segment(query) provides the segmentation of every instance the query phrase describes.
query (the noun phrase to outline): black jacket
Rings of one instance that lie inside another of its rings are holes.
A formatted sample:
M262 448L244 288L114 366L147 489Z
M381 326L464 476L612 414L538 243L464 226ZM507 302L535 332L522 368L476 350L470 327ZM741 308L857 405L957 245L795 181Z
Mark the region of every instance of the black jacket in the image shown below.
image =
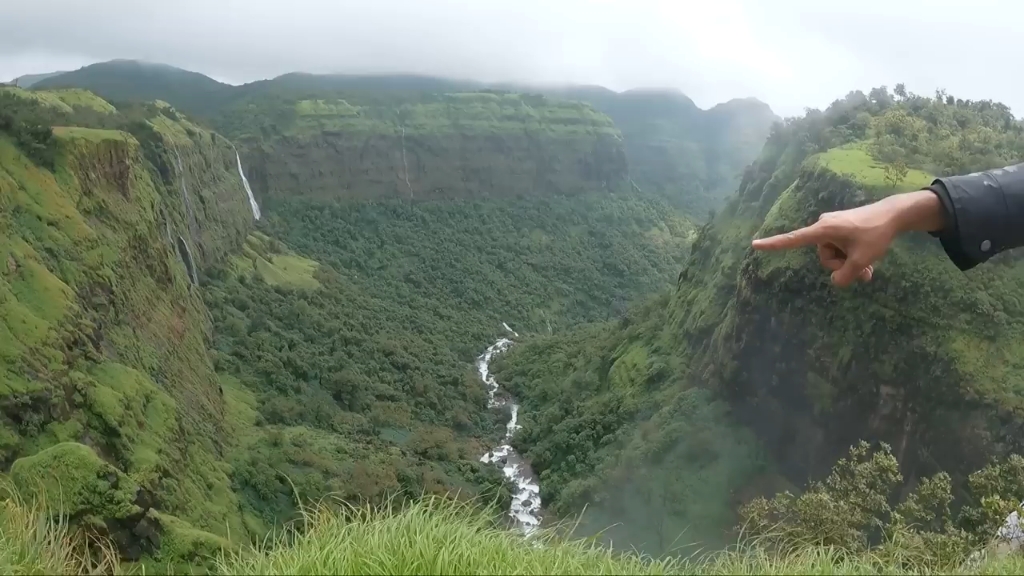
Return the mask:
M940 232L933 233L940 241L947 255L960 270L966 271L988 260L998 253L1024 245L1024 163L990 171L936 179L929 188L940 197L946 213L946 227Z

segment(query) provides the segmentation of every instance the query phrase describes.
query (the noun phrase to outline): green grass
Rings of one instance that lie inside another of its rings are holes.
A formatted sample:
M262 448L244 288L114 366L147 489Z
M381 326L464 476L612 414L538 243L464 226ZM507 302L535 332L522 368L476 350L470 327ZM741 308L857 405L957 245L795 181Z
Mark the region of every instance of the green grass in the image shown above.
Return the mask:
M437 102L421 102L403 105L397 112L393 109L370 106L355 106L344 100L299 100L294 105L294 124L289 132L293 134L318 134L323 131L369 132L399 136L404 125L407 136L494 134L532 132L540 132L552 135L577 136L587 134L602 134L618 136L619 132L610 118L584 103L534 98L517 94L459 93L443 95Z
M147 120L159 133L176 146L194 146L193 135L201 135L208 138L209 133L180 115L177 120L168 117L162 114L158 114Z
M225 550L226 542L203 533L198 538L168 521L166 534L182 557L194 556L194 563L166 566L176 573L207 570L215 574L723 574L1020 574L1024 569L1022 557L989 558L976 567L940 570L902 558L899 554L848 556L833 548L807 547L785 555L771 553L751 543L715 553L684 551L680 557L656 560L631 551L603 548L587 540L566 537L564 531L546 530L528 540L517 533L494 526L492 517L450 500L430 499L400 510L350 509L343 513L329 511L326 507L307 511L304 521L260 544ZM13 494L0 505L0 573L15 574L142 573L142 565L118 564L102 541L94 559L84 554L83 541L59 519L51 519ZM161 568L160 562L145 562L146 574Z
M79 138L94 142L100 142L108 140L135 140L132 136L125 132L118 130L100 129L80 127L58 127L53 128L54 135L64 139Z
M17 493L5 485L2 489L3 497L0 501L0 574L71 574L108 573L116 567L117 561L110 548L99 548L98 560L93 560L82 545L82 541L71 533L66 523L59 519L51 519L44 513L42 505L31 505L22 500Z
M5 87L0 89L14 94L20 97L33 99L45 105L65 113L72 113L74 108L87 108L107 114L112 114L117 112L116 108L104 100L89 91L75 88L47 91L32 91L14 87Z
M127 469L140 480L158 481L159 468L166 454L177 424L174 400L156 385L149 376L127 366L113 362L105 362L91 369L85 388L85 395L93 412L98 415L108 429L117 431L117 437L125 442L130 463Z
M319 266L319 262L298 256L279 243L272 245L269 237L257 232L248 236L243 251L243 255L232 257L232 268L235 274L242 276L251 276L256 272L268 285L315 290L321 286L314 276Z
M81 89L73 88L42 92L36 92L44 97L52 96L56 98L60 101L73 108L78 107L87 108L107 114L117 113L117 109L106 101L89 91Z
M319 100L303 100L296 103L296 112L302 116L354 116L359 114L359 108L355 107L340 99L332 101Z
M16 87L2 87L0 90L22 98L33 99L47 106L65 113L71 113L73 110L71 106L60 99L54 92L38 91L31 91Z
M815 156L811 160L839 174L850 178L864 187L870 192L886 194L920 189L930 184L935 178L922 170L910 169L903 181L894 188L885 178L885 164L873 158L867 148L868 142L857 142L832 149Z

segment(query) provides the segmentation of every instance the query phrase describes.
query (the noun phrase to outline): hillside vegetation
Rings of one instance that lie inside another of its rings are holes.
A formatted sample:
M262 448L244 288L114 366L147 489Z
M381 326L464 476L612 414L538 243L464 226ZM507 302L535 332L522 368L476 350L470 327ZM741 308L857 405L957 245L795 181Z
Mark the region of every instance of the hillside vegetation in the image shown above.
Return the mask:
M734 101L701 113L680 95L641 91L591 103L424 78L285 77L235 88L180 70L115 61L37 83L93 83L121 96L104 99L78 85L49 90L0 89L0 479L11 492L0 515L0 563L11 572L414 573L434 572L603 573L915 573L1019 570L1019 562L985 546L1024 493L1017 335L1024 320L1017 255L1007 254L965 276L956 271L929 237L902 239L868 285L834 292L810 253L754 254L750 239L811 222L818 214L927 184L933 176L1007 164L1024 153L1024 129L1001 104L873 90L773 126L759 158L739 176L738 192L698 230L682 212L714 207L771 114L755 102ZM522 336L492 367L522 405L515 445L539 474L548 527L532 542L505 528L511 488L498 469L478 460L502 435L509 412L491 408L472 361L505 330L505 321ZM239 155L265 211L256 219L239 172Z
M873 488L883 502L898 501L948 473L950 513L925 531L988 538L1024 492L1011 473L1002 489L1005 500L990 500L986 523L970 510L986 501L967 477L991 462L1020 452L1017 334L1022 325L1020 269L1011 253L969 274L958 273L932 238L905 237L876 269L875 281L844 292L833 290L811 251L759 255L750 249L750 239L805 225L819 214L929 184L932 174L950 174L1009 164L1024 155L1024 130L1003 106L990 102L966 102L941 95L929 98L874 89L868 96L856 91L828 108L775 127L759 160L744 173L739 192L716 218L702 227L675 289L634 310L621 321L526 343L505 354L494 367L499 379L518 396L524 405L519 446L540 473L543 499L564 513L586 509L598 528L610 518L625 519L624 529L610 536L659 554L688 526L676 544L736 537L724 531L739 519L731 513L753 497L803 488L807 478L820 479L858 440L887 444L899 466ZM812 512L824 523L844 513L806 500L807 512L779 501L779 521L808 522ZM857 527L851 530L877 544L878 533ZM900 163L910 166L903 173L890 167ZM860 539L840 541L847 549Z
M283 198L346 199L423 199L569 194L599 191L627 191L628 170L619 133L611 120L583 103L550 100L543 96L483 92L477 93L415 94L399 103L371 96L323 94L314 99L280 99L262 95L252 96L224 111L214 125L247 147L246 157L254 167L254 184L269 207Z
M556 531L544 531L529 541L492 523L491 517L449 501L429 500L401 510L354 509L343 515L323 508L309 510L301 531L283 533L279 540L220 554L207 566L178 567L178 573L184 570L213 574L470 574L685 574L708 575L749 574L1019 574L1024 567L1018 557L985 556L977 561L937 570L911 556L872 554L851 557L835 547L806 545L791 553L772 552L752 544L712 553L695 552L680 558L655 560L631 550L614 551L584 540L568 538ZM81 542L64 524L53 522L22 501L14 499L4 502L4 513L0 520L0 571L17 574L74 574L91 573L142 574L140 568L121 563L111 554L87 556ZM154 563L145 573L170 572L174 567Z
M734 193L744 168L756 159L773 123L780 120L767 105L755 99L734 99L703 111L681 92L638 89L617 93L599 88L574 88L555 92L558 96L588 102L611 118L622 133L625 151L633 183L642 190L662 197L696 219L705 220L708 214L722 207L729 195Z
M186 118L165 102L113 105L84 90L27 91L10 87L0 91L0 163L3 191L4 333L4 469L20 496L66 518L71 534L87 533L110 542L113 556L150 567L209 561L214 551L255 540L298 518L302 507L331 494L338 503L372 505L432 495L482 499L507 508L509 493L499 470L478 460L498 439L505 414L487 409L486 391L471 366L473 359L500 334L506 321L521 329L552 332L623 312L630 301L669 285L693 237L693 226L658 199L588 189L572 194L478 196L466 199L345 203L344 195L283 197L256 223L244 191L232 143ZM574 164L558 167L559 177L576 178L588 168ZM540 130L559 125L557 118L540 118ZM601 117L581 104L567 110ZM308 136L326 130L311 125Z
M148 105L120 113L94 96L79 92L31 93L6 89L0 91L0 406L0 432L3 468L23 496L38 499L114 540L128 559L157 553L160 540L188 539L184 546L202 546L230 533L243 536L247 532L223 457L224 446L233 440L223 423L226 406L206 350L211 328L205 306L191 283L177 246L185 245L197 264L213 264L238 248L253 220L234 167L234 154L223 139ZM183 203L184 186L190 187L191 201Z

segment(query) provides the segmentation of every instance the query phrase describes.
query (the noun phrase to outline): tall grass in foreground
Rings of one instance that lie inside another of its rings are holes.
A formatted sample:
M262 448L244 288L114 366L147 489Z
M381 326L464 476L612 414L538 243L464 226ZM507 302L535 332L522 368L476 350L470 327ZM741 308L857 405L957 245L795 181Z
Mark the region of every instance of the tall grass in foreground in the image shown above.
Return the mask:
M367 508L350 509L343 515L323 507L306 511L305 532L284 534L272 546L230 553L221 560L219 567L224 574L613 574L662 574L678 572L681 566L676 561L654 561L636 554L622 555L585 540L565 540L552 531L545 531L528 540L517 532L498 526L491 515L478 513L471 505L438 498L429 498L397 510L388 506L375 510Z
M8 485L0 482L0 574L34 575L55 574L90 574L109 573L117 569L116 553L109 546L102 544L96 547L91 555L83 539L74 535L63 519L51 519L45 512L45 503L28 504Z
M466 505L438 499L429 499L401 509L351 509L342 514L324 507L307 510L304 523L259 546L227 551L216 560L216 572L223 574L723 574L936 574L936 568L904 561L894 565L891 551L883 556L868 554L854 557L832 548L805 547L786 555L771 554L752 542L731 550L677 559L655 560L633 552L606 550L590 540L568 539L549 529L528 540L495 524L492 518ZM13 494L0 503L0 574L61 574L140 573L139 566L120 565L101 549L100 562L92 559L64 523L48 520L40 507L26 505ZM973 569L943 572L970 574L1024 574L1024 556L990 560Z
M305 531L282 534L276 542L253 549L230 552L221 558L217 567L224 574L678 574L925 574L929 573L1024 574L1024 557L989 560L969 570L938 569L886 546L883 554L852 556L834 548L807 546L788 554L772 554L751 541L727 551L698 554L683 558L656 560L631 551L614 551L600 546L592 540L560 537L562 531L546 530L528 540L516 532L496 526L492 518L467 505L439 499L428 499L403 509L353 509L344 515L321 508L306 511Z

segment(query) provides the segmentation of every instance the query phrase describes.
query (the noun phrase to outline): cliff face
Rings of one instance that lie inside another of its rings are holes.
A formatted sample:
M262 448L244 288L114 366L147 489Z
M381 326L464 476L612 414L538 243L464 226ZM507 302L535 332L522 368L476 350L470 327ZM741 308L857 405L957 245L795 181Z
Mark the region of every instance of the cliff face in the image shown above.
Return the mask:
M38 92L52 101L19 95L25 110L53 119L52 165L43 165L26 156L19 140L17 109L11 133L0 132L0 452L5 469L12 465L12 479L24 490L46 489L48 502L63 502L72 518L92 517L123 546L122 552L132 558L159 548L160 539L187 525L156 512L175 514L192 525L217 533L246 534L223 462L224 446L233 441L225 427L227 406L207 352L210 335L209 315L193 283L205 266L239 249L253 220L229 144L166 110L128 120L110 106L99 117L76 106L63 110L51 104L67 95ZM78 111L102 125L123 125L131 131L73 126ZM26 473L44 464L45 474Z
M642 190L662 196L694 218L703 220L709 212L720 208L737 187L742 170L757 158L773 123L780 120L767 105L755 99L735 99L704 111L682 93L669 90L632 90L621 93L595 88L575 88L558 92L562 97L587 102L610 117L622 132L631 178Z
M884 165L871 157L868 144L856 143L832 149L797 164L792 146L778 149L750 171L729 210L699 233L689 265L681 274L672 317L700 359L694 377L713 383L727 393L741 421L751 426L793 481L823 474L839 455L861 438L889 443L910 481L943 469L959 477L984 466L993 457L1020 450L1021 405L1019 335L1024 326L1024 309L1020 308L1022 270L1009 254L964 275L949 263L936 241L923 235L901 239L877 267L874 282L841 292L832 288L810 249L784 254L753 253L748 239L805 225L824 212L851 207L895 191L884 179ZM932 177L913 169L896 189L909 190L925 186Z
M294 198L345 199L409 198L414 200L468 197L503 197L545 194L574 194L599 190L627 191L627 167L621 136L610 119L582 103L556 101L540 96L487 93L462 93L433 96L418 95L395 106L355 98L302 100L241 105L223 116L222 129L246 144L258 192L269 204L282 197ZM274 118L272 125L251 126L252 111L267 107L267 116Z
M677 90L639 89L619 93L594 85L557 88L515 84L487 85L483 83L414 76L354 76L293 73L236 87L224 85L205 76L172 67L128 61L110 61L42 80L37 86L50 88L76 85L117 101L164 99L193 116L209 122L234 141L246 143L244 158L256 176L257 190L272 202L275 194L370 198L425 198L517 195L556 192L574 194L582 190L620 189L627 179L645 192L656 194L699 220L720 207L737 186L739 172L756 158L772 124L780 120L767 105L752 98L731 100L704 111Z
M837 291L810 248L782 253L754 253L750 240L807 225L822 214L927 185L935 173L960 173L1009 164L1024 154L1024 130L1000 105L908 97L897 102L880 89L867 96L856 92L826 110L777 125L726 207L699 229L674 290L631 310L617 322L516 346L495 363L494 374L522 403L518 448L541 476L543 502L561 516L587 511L593 531L621 522L619 532L601 532L656 554L667 552L678 533L703 543L735 541L729 512L756 496L798 489L823 475L859 440L888 443L901 464L905 491L939 470L949 473L959 492L968 476L997 457L1021 450L1022 403L1020 334L1024 327L1024 273L1015 254L1006 254L964 275L949 262L935 239L922 235L900 239L876 269L872 283ZM902 175L889 167L901 161L912 167Z

